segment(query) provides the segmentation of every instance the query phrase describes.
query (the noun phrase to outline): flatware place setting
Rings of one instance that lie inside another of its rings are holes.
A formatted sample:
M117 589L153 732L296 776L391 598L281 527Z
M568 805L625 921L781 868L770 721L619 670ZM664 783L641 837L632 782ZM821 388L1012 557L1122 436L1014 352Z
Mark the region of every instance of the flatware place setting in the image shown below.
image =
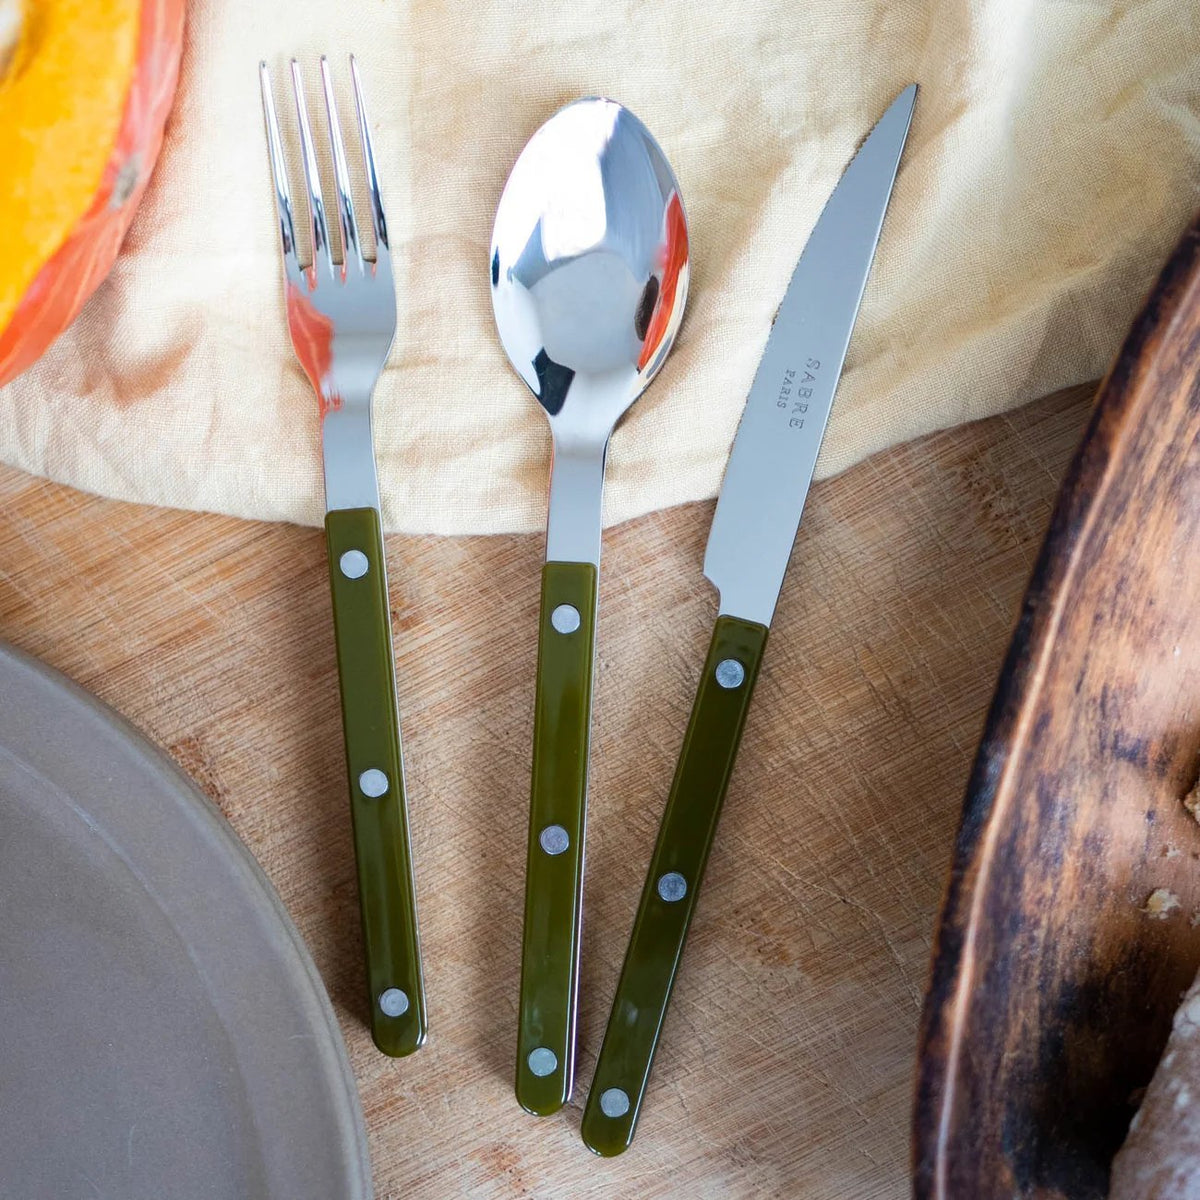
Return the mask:
M998 40L1002 0L964 24L902 6L641 6L332 6L325 0L0 0L0 1199L363 1200L390 1195L884 1195L910 1178L916 1200L1200 1200L1200 556L1200 91L1200 23L1171 0L1147 0L1118 23L1067 4L1031 12ZM1008 645L971 767L964 742L1006 638ZM809 506L818 467L848 472ZM1139 312L1115 358L1114 316Z
M591 96L566 105L533 134L515 162L497 206L488 270L496 328L504 353L547 417L553 448L540 607L515 1079L516 1100L531 1115L551 1115L571 1098L575 1074L589 756L605 460L612 431L665 364L684 317L690 274L688 224L679 183L661 147L636 115L612 99ZM702 570L719 595L718 615L644 886L582 1121L582 1139L597 1155L619 1155L632 1141L777 603L911 121L918 88L911 84L896 97L850 162L811 233L773 323L728 461ZM329 65L320 63L342 253L335 261L299 65L290 64L308 209L307 266L301 265L295 214L267 65L260 76L285 278L285 311L295 353L319 398L327 507L326 528L350 796L373 1037L385 1055L412 1054L426 1039L426 1014L372 430L371 396L396 332L396 304L380 185L357 65L350 64L375 256L363 253Z

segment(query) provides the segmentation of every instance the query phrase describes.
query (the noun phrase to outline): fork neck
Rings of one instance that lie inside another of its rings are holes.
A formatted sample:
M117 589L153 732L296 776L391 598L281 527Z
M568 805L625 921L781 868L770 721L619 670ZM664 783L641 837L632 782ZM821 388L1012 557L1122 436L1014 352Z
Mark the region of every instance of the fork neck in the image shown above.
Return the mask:
M322 420L322 443L326 505L327 511L373 507L379 511L380 503L373 443L369 394L365 401L346 402L339 409L326 411Z

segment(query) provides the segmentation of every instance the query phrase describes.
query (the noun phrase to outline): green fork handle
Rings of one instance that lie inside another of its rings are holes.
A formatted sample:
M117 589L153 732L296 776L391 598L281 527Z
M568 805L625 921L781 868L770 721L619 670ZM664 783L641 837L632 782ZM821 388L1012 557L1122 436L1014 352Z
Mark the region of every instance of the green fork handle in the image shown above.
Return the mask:
M568 1100L573 1086L590 718L598 569L591 563L549 562L543 567L535 709L533 757L515 1091L520 1105L532 1114L545 1116L558 1110Z
M390 615L383 544L378 510L371 507L330 511L325 518L345 744L373 1039L380 1051L393 1057L415 1052L426 1037L425 1001L416 915L416 899L405 794Z
M606 1157L622 1153L633 1139L657 1045L694 910L767 638L768 627L723 615L717 621L640 902L582 1122L581 1134L588 1148Z

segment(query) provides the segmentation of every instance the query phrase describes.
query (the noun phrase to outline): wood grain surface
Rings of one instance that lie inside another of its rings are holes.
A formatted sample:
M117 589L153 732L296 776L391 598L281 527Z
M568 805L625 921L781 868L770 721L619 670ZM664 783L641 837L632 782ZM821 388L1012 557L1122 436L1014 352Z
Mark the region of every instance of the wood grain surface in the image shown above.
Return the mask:
M388 538L398 673L430 1014L430 1042L414 1058L392 1062L375 1052L368 1036L323 534L319 531L115 504L0 468L0 635L58 667L121 711L169 751L221 808L266 869L308 942L340 1017L363 1097L380 1200L402 1197L789 1196L834 1200L907 1196L915 1040L932 938L968 770L1022 592L1091 400L1087 387L877 456L813 490L792 561L634 1148L616 1161L595 1159L579 1141L579 1115L714 617L715 601L699 570L713 506L705 502L655 514L607 532L602 576L583 954L579 1086L568 1110L540 1122L518 1110L512 1092L541 538Z
M915 1119L920 1198L1101 1200L1109 1194L1110 1165L1166 1042L1172 1016L1200 961L1200 827L1184 805L1200 770L1200 554L1200 221L1177 248L1103 385L1081 449L1071 466L1026 595L968 789L922 1031L919 1102ZM1170 1183L1121 1195L1184 1197Z

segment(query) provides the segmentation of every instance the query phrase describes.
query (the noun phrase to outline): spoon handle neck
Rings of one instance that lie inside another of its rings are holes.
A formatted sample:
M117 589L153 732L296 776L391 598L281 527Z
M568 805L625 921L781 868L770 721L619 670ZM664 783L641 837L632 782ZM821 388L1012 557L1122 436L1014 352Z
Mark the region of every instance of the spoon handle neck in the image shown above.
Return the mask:
M603 481L607 443L560 444L556 440L551 471L547 533L547 562L585 562L598 566L601 542Z

